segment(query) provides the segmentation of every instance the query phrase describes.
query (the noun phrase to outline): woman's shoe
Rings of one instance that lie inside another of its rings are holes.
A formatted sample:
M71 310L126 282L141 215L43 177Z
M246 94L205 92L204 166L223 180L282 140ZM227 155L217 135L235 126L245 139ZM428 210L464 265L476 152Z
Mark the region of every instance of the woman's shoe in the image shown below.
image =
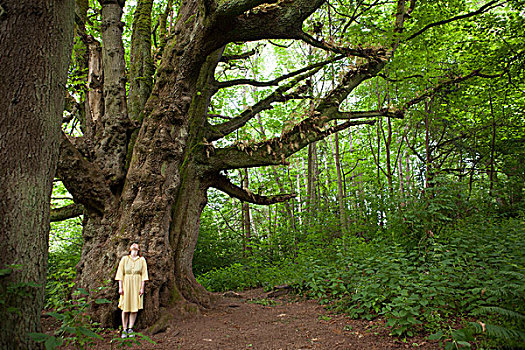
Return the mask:
M135 337L135 336L134 332L132 328L128 328L127 333L127 337Z
M128 330L125 329L122 331L121 338L127 338L128 336Z

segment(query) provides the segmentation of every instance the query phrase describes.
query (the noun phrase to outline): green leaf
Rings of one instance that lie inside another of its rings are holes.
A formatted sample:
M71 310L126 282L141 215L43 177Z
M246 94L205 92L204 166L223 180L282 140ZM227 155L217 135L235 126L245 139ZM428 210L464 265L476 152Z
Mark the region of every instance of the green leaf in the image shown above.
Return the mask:
M78 290L77 291L82 294L85 295L89 295L89 292L84 288L78 288Z
M65 316L59 313L55 312L48 312L47 315L55 318L58 320L64 320L65 318Z
M110 300L106 299L102 299L104 298L100 299L96 299L95 302L97 304L104 304L113 303Z
M99 339L103 339L102 337L91 330L87 328L83 327L78 327L78 331L83 334L90 337Z
M427 337L428 340L439 340L443 338L444 336L443 332L441 331L439 331Z
M38 342L43 342L47 340L47 339L51 337L50 335L43 333L28 333L28 335L33 341Z
M61 346L63 342L63 339L61 338L57 338L53 336L50 336L44 343L46 350L54 350Z
M471 344L465 341L457 341L456 343L459 345L467 347L469 347L470 349L471 345Z
M13 269L9 268L5 269L0 269L0 276L10 275L13 271Z
M73 334L78 334L77 327L73 327L67 326L63 328L65 332Z

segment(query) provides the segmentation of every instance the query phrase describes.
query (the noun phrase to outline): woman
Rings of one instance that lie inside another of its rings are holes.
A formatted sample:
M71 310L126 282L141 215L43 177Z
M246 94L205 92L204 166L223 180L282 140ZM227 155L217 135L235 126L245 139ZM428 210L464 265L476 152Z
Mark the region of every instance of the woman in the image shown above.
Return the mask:
M118 268L115 279L118 280L120 297L118 306L122 311L122 323L123 327L122 338L133 337L133 326L135 322L138 310L143 308L143 298L145 281L149 279L148 274L146 260L140 254L140 246L136 243L132 243L129 249L129 254L121 258Z

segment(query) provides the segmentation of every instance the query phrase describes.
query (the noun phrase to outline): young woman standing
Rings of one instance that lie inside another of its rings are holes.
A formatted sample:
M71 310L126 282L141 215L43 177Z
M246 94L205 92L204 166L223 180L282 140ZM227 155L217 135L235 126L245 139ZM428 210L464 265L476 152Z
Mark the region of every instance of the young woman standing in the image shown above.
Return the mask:
M129 254L121 258L116 275L115 280L118 280L120 297L118 306L122 311L122 325L123 327L122 338L133 337L133 328L137 315L138 310L143 309L143 298L145 281L149 279L146 260L140 254L140 246L136 243L132 243L129 249Z

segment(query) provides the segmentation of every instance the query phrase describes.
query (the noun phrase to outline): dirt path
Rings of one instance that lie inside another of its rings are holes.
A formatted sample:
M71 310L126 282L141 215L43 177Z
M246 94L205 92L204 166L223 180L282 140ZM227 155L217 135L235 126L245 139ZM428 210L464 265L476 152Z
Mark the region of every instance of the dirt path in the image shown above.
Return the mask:
M204 311L199 315L171 323L163 332L150 336L156 342L155 346L143 340L141 345L135 345L131 348L144 349L218 350L243 349L272 350L327 349L331 350L354 349L405 349L409 348L428 349L438 349L437 344L433 344L421 338L415 338L405 343L388 336L388 332L377 327L377 323L350 319L342 315L331 314L314 301L298 300L294 297L287 296L271 299L260 289L244 292L236 297L226 297L214 309ZM106 334L104 340L97 343L93 348L100 349L112 349L109 343L115 332ZM115 343L112 348L117 348Z

